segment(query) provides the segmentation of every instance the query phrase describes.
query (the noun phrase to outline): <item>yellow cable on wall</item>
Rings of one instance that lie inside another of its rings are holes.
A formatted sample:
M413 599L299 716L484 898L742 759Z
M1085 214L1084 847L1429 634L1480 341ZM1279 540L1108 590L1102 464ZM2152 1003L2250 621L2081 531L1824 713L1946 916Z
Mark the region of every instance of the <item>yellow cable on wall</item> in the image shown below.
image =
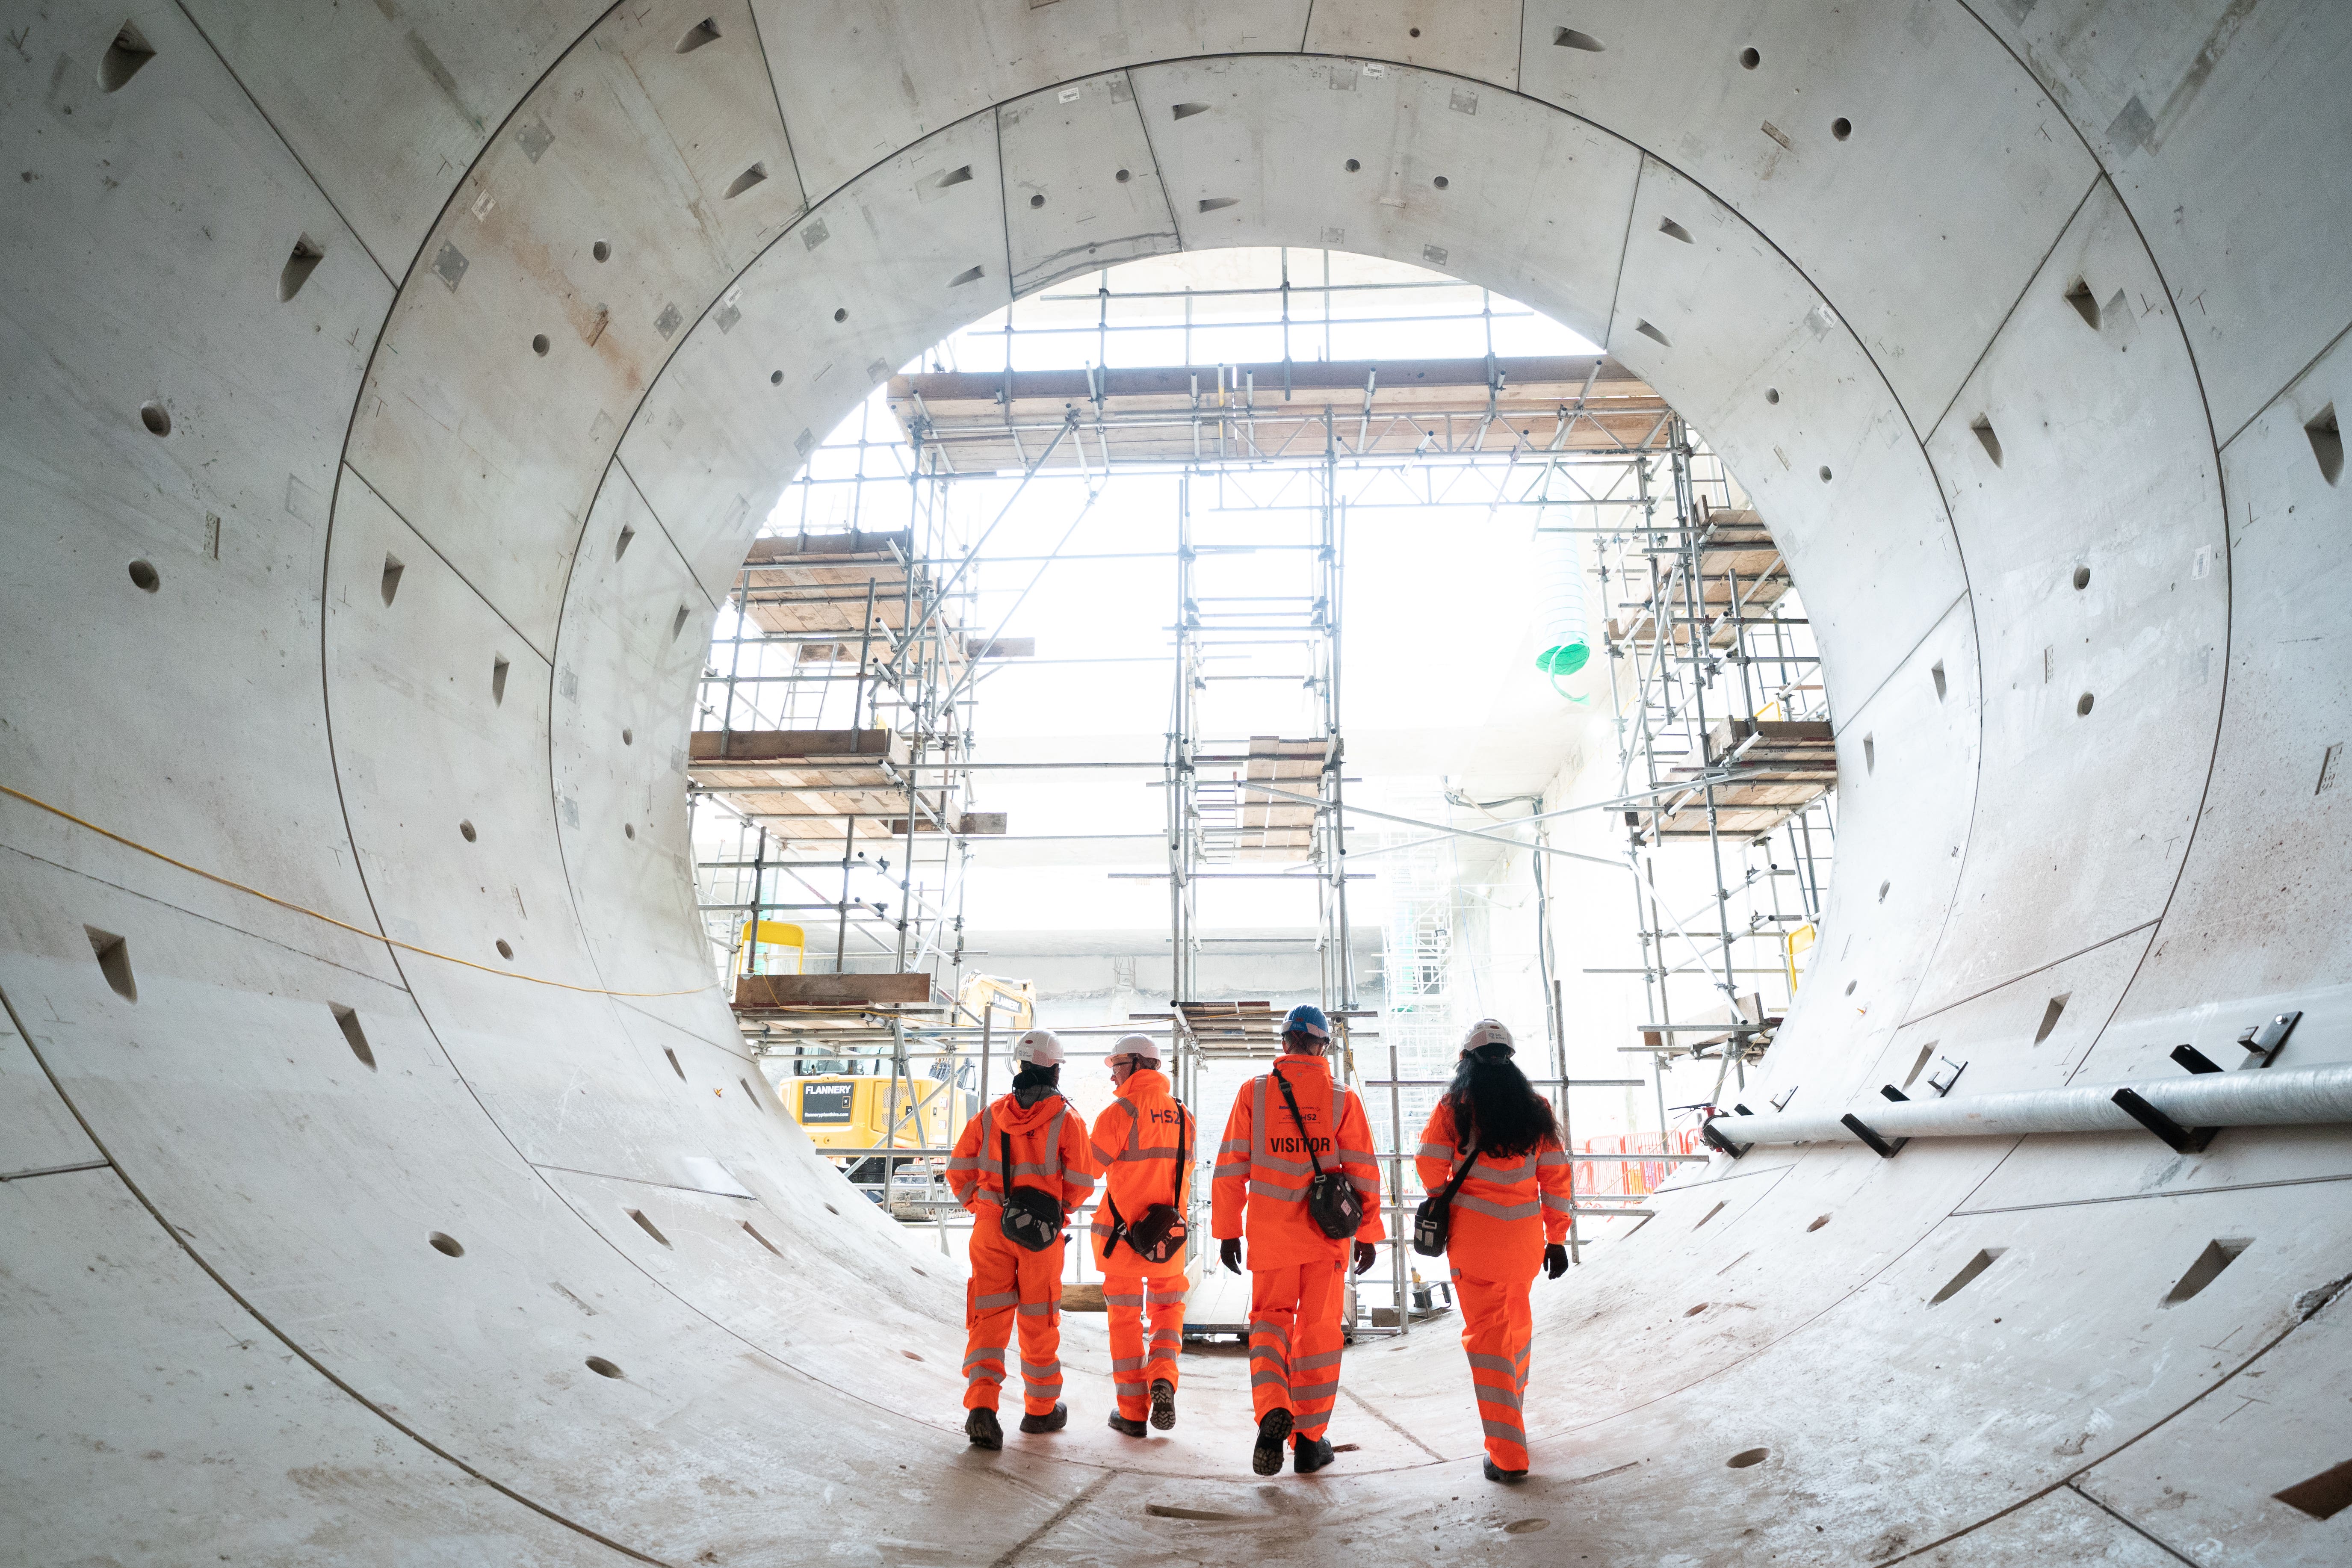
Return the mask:
M108 839L205 879L392 948L460 965L504 978L584 994L636 998L656 998L693 994L716 988L716 982L683 990L656 992L623 991L574 984L507 971L387 937L188 864L10 786L0 785L0 793L46 812Z

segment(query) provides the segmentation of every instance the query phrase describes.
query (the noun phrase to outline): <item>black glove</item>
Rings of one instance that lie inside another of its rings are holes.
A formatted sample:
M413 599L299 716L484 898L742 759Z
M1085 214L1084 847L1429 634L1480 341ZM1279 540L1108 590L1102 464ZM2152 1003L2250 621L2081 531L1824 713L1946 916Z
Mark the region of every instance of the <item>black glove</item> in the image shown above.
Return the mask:
M1237 1275L1243 1273L1243 1244L1239 1238L1226 1238L1220 1242L1220 1260L1228 1270Z
M1377 1250L1373 1244L1357 1241L1354 1246L1354 1272L1360 1276L1369 1270L1376 1261Z
M1544 1251L1544 1266L1547 1278L1552 1279L1559 1279L1570 1268L1570 1258L1564 1244L1548 1244Z

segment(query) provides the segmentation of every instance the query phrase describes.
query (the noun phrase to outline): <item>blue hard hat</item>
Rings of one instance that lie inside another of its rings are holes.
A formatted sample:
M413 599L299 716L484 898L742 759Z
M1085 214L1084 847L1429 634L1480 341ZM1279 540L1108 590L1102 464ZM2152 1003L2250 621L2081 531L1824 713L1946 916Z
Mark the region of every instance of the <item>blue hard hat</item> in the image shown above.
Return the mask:
M1286 1016L1283 1026L1284 1034L1304 1031L1327 1039L1330 1037L1328 1024L1323 1012L1316 1005L1301 1004L1292 1008Z

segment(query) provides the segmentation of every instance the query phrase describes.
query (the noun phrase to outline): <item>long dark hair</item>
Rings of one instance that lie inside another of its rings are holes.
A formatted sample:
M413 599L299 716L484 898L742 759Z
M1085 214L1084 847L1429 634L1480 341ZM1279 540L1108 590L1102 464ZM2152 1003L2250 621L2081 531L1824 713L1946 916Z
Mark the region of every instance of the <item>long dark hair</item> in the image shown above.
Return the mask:
M1457 1142L1465 1144L1475 1129L1480 1154L1513 1160L1532 1153L1557 1135L1557 1123L1551 1106L1535 1091L1520 1069L1507 1056L1474 1052L1462 1058L1447 1092Z

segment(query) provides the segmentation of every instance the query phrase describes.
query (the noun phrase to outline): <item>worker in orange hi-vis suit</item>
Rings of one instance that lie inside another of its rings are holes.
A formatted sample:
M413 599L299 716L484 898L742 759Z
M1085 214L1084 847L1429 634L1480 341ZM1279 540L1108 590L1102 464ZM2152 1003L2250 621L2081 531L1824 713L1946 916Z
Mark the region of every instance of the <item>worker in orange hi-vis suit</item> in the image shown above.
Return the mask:
M1339 1382L1346 1268L1351 1247L1357 1274L1370 1268L1384 1234L1372 1139L1360 1099L1334 1080L1328 1021L1318 1008L1293 1007L1284 1024L1284 1051L1272 1071L1242 1086L1226 1125L1213 1180L1213 1227L1225 1268L1241 1273L1245 1236L1252 1284L1250 1342L1253 1401L1258 1422L1252 1468L1260 1476L1279 1472L1286 1439L1293 1438L1296 1472L1309 1474L1331 1463L1334 1451L1325 1436Z
M1055 1432L1067 1425L1057 1349L1065 1226L1070 1211L1084 1202L1096 1184L1084 1118L1059 1095L1057 1081L1063 1052L1055 1035L1034 1028L1016 1043L1013 1087L965 1125L953 1150L946 1178L955 1197L975 1216L970 1248L971 1276L967 1290L966 1434L974 1446L992 1450L1002 1447L1003 1435L996 1413L1008 1345L1017 1322L1024 1400L1023 1433Z
M1102 1272L1117 1405L1108 1425L1127 1436L1144 1437L1147 1409L1151 1427L1173 1428L1187 1281L1182 1219L1189 1215L1191 1167L1199 1147L1192 1117L1172 1096L1156 1042L1139 1033L1120 1038L1108 1060L1117 1097L1093 1123L1092 1160L1104 1175L1104 1194L1095 1210L1092 1231L1096 1262ZM1154 1262L1147 1252L1166 1254Z
M1539 1264L1556 1280L1570 1266L1564 1245L1570 1218L1570 1158L1561 1146L1552 1110L1512 1060L1513 1040L1504 1025L1488 1018L1468 1031L1454 1079L1423 1130L1416 1163L1423 1188L1436 1195L1461 1174L1448 1208L1447 1258L1463 1322L1462 1335L1485 1435L1485 1475L1493 1481L1514 1482L1524 1478L1529 1466L1523 1410L1530 1355L1532 1282Z

